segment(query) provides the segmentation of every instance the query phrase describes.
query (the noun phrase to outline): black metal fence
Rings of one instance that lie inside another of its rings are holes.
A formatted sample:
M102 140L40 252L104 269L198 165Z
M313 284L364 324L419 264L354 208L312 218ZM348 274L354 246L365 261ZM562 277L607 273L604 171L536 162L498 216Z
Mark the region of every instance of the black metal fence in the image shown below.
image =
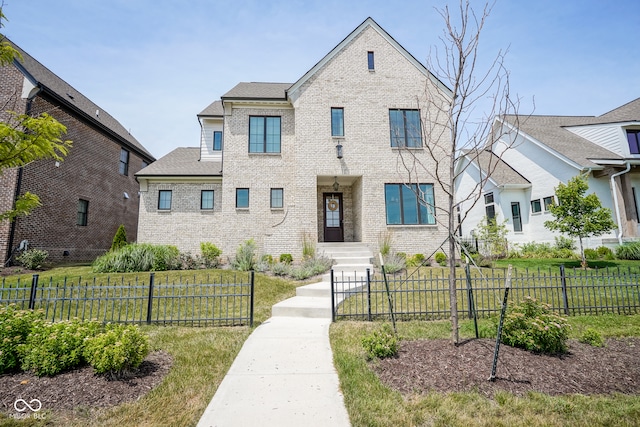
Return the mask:
M344 275L335 276L332 271L332 295L333 319L370 320L390 317L392 307L396 319L445 319L450 317L449 277L440 269L426 271L420 270L410 275L387 275L390 292L386 292L384 278L367 271L366 276ZM635 314L640 312L640 269L567 270L562 266L559 271L517 271L512 271L510 302L520 301L529 296L550 305L553 311L566 315L599 314L611 313L620 314ZM478 317L488 317L500 313L505 285L505 270L497 269L473 274L468 268L460 271L456 281L458 315L472 317L475 311Z
M168 277L163 280L154 273L150 273L147 281L138 277L125 282L124 275L118 279L108 277L100 284L95 277L86 281L79 279L73 281L63 280L57 283L51 279L44 283L39 280L39 275L33 275L31 282L5 283L4 279L0 288L0 305L14 304L23 309L39 309L44 311L46 319L52 321L67 320L72 318L91 319L108 322L163 324L213 325L218 326L253 325L254 299L254 272L220 276L216 279L210 276L199 282L180 277L177 281L170 281Z

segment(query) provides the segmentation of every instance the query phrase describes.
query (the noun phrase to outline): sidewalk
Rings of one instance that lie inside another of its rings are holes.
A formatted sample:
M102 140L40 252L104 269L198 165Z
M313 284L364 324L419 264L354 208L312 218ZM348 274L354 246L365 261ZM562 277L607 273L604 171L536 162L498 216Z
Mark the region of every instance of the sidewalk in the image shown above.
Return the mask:
M294 317L272 317L257 328L248 338L200 420L197 427L259 426L263 427L278 426L334 427L351 426L339 386L339 380L333 364L333 358L328 335L331 319Z

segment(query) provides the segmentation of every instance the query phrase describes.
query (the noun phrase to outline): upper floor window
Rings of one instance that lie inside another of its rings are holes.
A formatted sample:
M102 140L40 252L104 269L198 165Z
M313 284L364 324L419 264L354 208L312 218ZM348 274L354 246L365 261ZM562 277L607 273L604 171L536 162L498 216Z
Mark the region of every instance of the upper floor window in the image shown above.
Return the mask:
M488 193L484 195L485 207L485 213L488 220L491 220L495 218L495 210L494 197L493 193Z
M222 132L220 131L214 131L213 134L213 150L216 151L221 151L222 149Z
M214 207L214 190L202 190L201 193L201 209L204 210L212 210Z
M87 226L88 222L88 206L89 202L86 200L80 199L78 200L77 211L77 225L82 226Z
M519 202L512 202L511 204L512 218L513 222L514 232L522 232L522 222Z
M544 211L547 212L550 210L550 206L554 204L555 201L554 196L548 196L550 197L546 197L543 199Z
M281 188L272 188L271 191L271 200L270 205L272 209L279 209L283 208L283 189Z
M629 146L630 154L640 154L640 130L627 130L627 137Z
M374 62L374 53L373 51L369 51L367 52L368 66L368 70L372 71L375 69Z
M419 110L389 109L391 141L391 147L422 147L421 128Z
M122 175L128 175L129 153L130 152L124 149L121 149L120 158L119 169L119 173Z
M247 188L237 188L236 191L236 208L249 208L249 189Z
M331 132L332 136L340 137L344 136L344 108L331 108Z
M158 210L169 210L171 209L172 197L172 191L170 190L159 190L158 199Z
M435 210L434 189L433 184L385 184L385 197L387 224L392 225L396 224L411 225L430 225L435 224Z
M280 153L281 149L281 117L257 116L251 116L249 123L249 153Z
M540 213L542 209L540 199L536 199L531 201L531 207L532 213Z

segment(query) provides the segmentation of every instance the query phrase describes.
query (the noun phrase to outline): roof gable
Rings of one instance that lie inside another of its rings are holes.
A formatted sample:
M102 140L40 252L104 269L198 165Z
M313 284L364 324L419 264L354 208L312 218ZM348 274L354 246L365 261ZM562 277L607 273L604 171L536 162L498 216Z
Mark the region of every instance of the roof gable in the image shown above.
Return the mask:
M296 92L346 46L354 40L354 39L368 28L372 28L376 31L393 47L422 73L426 76L441 90L448 96L451 97L452 93L450 89L430 72L427 68L405 49L383 29L370 17L369 17L334 48L287 90L290 97Z

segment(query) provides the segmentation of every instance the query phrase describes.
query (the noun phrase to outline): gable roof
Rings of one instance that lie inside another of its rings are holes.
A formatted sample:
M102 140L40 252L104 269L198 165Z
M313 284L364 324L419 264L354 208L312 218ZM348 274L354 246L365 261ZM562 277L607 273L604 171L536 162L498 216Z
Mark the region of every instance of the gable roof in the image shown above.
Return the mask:
M196 116L201 117L222 117L224 113L222 101L216 100Z
M35 59L10 40L5 38L22 56L22 60L15 59L14 64L33 85L41 89L49 96L82 117L87 121L111 135L122 144L135 151L148 161L155 160L152 154L135 138L113 117L90 100Z
M532 183L524 177L508 164L494 153L488 150L467 150L462 153L469 161L480 167L483 174L490 170L490 178L497 186L506 185L528 186Z
M566 127L601 123L602 119L591 116L529 116L516 122L516 116L510 115L505 117L505 121L511 124L518 123L519 132L526 134L536 142L545 146L557 154L583 168L600 168L600 166L592 161L597 159L606 160L622 160L622 157L564 128Z
M403 56L421 72L426 76L449 97L453 96L451 90L428 70L425 66L412 55L403 47L370 17L369 17L361 24L333 49L326 55L286 91L289 93L294 93L307 81L346 46L360 34L368 28L372 28L376 31Z
M276 83L254 82L240 82L220 98L223 100L251 100L255 99L266 100L276 100L281 101L287 99L287 90L291 87L291 83Z
M603 123L620 122L636 121L640 121L640 97L632 101L609 112L602 115L597 118Z
M206 176L222 176L222 163L218 161L200 161L200 147L179 147L159 159L136 173L136 177L140 177L183 176L187 177Z

